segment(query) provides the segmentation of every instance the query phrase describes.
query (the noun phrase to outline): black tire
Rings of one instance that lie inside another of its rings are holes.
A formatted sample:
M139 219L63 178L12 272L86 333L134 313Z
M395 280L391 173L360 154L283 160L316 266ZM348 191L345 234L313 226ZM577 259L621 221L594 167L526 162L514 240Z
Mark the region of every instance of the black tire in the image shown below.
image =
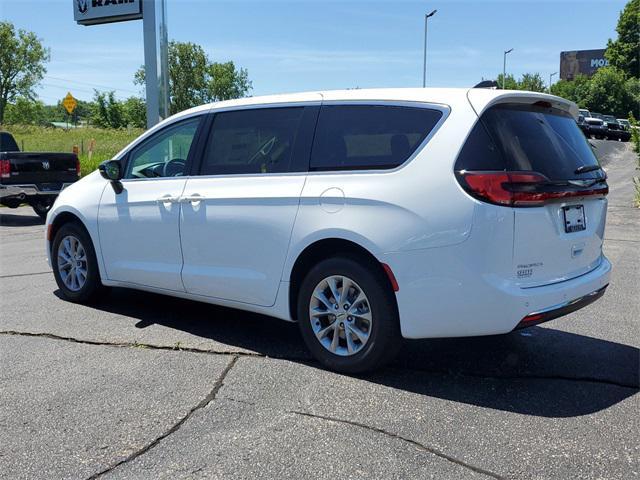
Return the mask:
M55 280L64 299L77 303L90 303L96 300L104 288L101 282L94 248L90 237L84 227L74 222L63 224L57 232L53 240L51 254L52 264ZM77 238L84 249L86 261L82 263L86 266L86 279L82 287L77 290L70 289L63 280L60 271L59 264L60 260L58 254L60 244L65 238L70 236Z
M356 374L379 368L394 358L402 343L396 301L392 290L384 274L376 270L367 259L356 256L352 258L336 257L323 260L311 269L304 279L299 290L297 315L300 331L307 346L313 355L324 367L341 373ZM369 300L372 321L368 339L359 351L349 356L342 356L331 352L321 344L312 328L309 312L310 303L314 290L322 280L335 275L347 277L357 283Z
M32 201L30 204L32 208L37 215L44 220L46 217L54 202L54 199L46 198L40 198Z

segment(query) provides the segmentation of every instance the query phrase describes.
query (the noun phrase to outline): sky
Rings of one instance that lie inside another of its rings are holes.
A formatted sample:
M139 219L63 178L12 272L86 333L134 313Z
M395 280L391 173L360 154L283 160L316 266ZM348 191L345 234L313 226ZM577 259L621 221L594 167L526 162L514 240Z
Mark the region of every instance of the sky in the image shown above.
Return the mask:
M427 85L437 87L471 87L483 79L493 79L502 72L503 50L514 48L507 58L507 72L517 77L526 72L540 72L547 83L550 74L559 70L560 51L604 48L608 38L615 38L616 19L627 1L609 0L467 1L447 0L413 2L400 0L391 1L327 0L269 1L167 0L169 39L200 44L214 62L233 60L238 67L246 68L253 85L252 95L361 87L414 87L422 85L424 14L436 8L438 12L428 21ZM48 104L61 100L69 90L77 99L90 100L94 90L114 90L119 98L141 94L141 88L133 83L134 72L144 62L141 20L87 27L76 25L73 19L73 0L0 0L0 19L10 21L18 28L34 31L52 51L46 75L37 91L41 100Z

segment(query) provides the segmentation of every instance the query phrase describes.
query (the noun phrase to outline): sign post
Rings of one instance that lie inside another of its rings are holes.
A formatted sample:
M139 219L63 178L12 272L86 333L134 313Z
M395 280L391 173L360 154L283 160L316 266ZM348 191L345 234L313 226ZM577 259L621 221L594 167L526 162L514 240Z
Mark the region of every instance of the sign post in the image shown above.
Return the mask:
M150 128L169 115L168 49L166 0L73 0L74 18L78 24L87 26L100 24L142 19L143 23L144 52L145 60L145 80L147 123L147 127Z

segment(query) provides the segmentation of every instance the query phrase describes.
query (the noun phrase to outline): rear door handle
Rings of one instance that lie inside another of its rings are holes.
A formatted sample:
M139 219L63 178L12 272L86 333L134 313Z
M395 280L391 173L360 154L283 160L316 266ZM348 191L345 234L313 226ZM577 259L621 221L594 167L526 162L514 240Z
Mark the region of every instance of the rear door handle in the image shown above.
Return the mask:
M167 194L157 199L156 201L158 204L162 204L177 203L180 199L169 194Z
M190 195L181 197L180 200L181 203L198 203L205 199L206 198L201 195L196 193Z

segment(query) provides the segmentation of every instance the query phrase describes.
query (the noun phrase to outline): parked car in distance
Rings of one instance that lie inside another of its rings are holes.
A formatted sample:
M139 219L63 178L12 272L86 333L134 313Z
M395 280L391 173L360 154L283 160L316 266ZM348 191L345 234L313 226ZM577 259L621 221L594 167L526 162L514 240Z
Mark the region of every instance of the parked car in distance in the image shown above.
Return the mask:
M78 179L80 174L80 164L77 156L72 153L30 152L20 152L17 144L11 134L7 132L0 132L0 204L10 208L16 208L23 203L28 203L39 216L44 219L59 193Z
M579 109L578 112L578 114L583 116L585 118L591 118L592 116L588 109Z
M621 118L617 119L617 120L620 125L622 125L625 130L630 131L631 127L631 125L628 119L619 119Z
M602 252L608 192L606 176L576 123L577 107L567 100L541 93L483 89L425 89L421 88L335 91L250 98L215 103L181 112L149 130L94 172L62 192L48 216L46 249L62 297L80 303L100 297L102 286L128 287L243 309L297 322L306 345L324 367L350 373L373 369L392 359L403 338L455 337L502 334L557 318L591 303L604 294L612 266Z
M595 117L587 117L584 121L588 138L605 139L607 135L607 129L603 120Z
M577 124L580 129L587 138L589 137L589 127L587 123L586 124L584 115L580 114L579 114L576 121Z
M628 142L631 137L631 133L625 129L617 120L614 116L610 115L604 115L603 120L607 128L607 140L620 140L624 142Z

